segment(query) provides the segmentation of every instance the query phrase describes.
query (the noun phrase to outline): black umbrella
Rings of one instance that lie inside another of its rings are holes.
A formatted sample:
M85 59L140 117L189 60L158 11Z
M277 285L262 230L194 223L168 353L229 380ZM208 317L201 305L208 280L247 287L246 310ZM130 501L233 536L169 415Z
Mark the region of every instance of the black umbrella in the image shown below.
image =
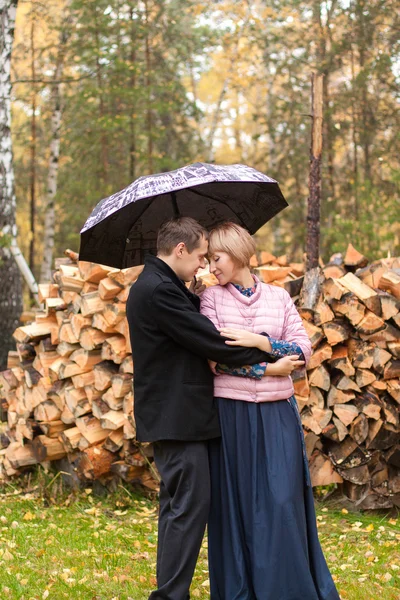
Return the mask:
M243 226L252 234L288 205L276 181L253 168L243 165L218 165L202 163L195 163L170 172L141 177L121 191L100 201L94 209L81 231L80 259L120 268L143 264L145 255L149 253L156 254L157 230L166 219L181 216L192 216L208 229L224 221L233 221Z

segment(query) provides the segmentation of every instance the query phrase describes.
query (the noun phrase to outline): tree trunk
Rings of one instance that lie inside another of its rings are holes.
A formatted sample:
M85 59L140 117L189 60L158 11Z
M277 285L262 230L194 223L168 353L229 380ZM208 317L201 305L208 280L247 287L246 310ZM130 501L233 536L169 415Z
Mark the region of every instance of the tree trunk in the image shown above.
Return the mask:
M12 240L16 235L16 224L15 220L16 204L14 185L14 175L12 157L10 92L11 94L10 71L10 64L17 4L17 0L0 0L0 279L1 283L0 290L0 370L6 368L8 351L13 347L12 333L17 326L22 307L21 277L15 261L9 249Z
M145 52L146 72L145 83L146 81L147 103L147 110L146 114L148 145L148 165L149 173L153 173L153 123L152 110L151 67L150 42L148 1L144 0L145 12L145 25L146 29L145 38Z
M55 82L52 88L52 103L53 109L51 121L51 136L49 168L47 182L47 196L45 210L43 253L40 276L40 282L47 282L51 280L51 272L53 261L53 255L55 231L55 198L57 191L59 161L60 145L60 131L62 114L61 105L61 81L63 72L66 44L70 35L71 29L71 19L69 14L62 26L59 39L59 50L54 77ZM69 9L69 2L65 8Z
M36 210L36 198L35 194L36 188L36 85L32 82L31 119L30 169L30 234L29 257L29 266L32 272L34 271L35 259L35 232ZM31 17L32 21L31 22L30 41L31 47L31 73L32 81L36 81L35 58L35 14L33 13Z
M135 97L136 89L136 42L137 34L134 16L134 12L133 8L130 8L131 34L131 41L130 39L131 47L130 57L131 69L131 79L130 84L132 97L132 101L130 105L130 141L129 154L130 156L129 171L130 178L132 182L136 177L136 101Z
M307 225L306 248L307 260L306 271L318 267L319 262L320 224L321 175L322 149L323 103L323 75L313 74L312 79L312 137L310 167L309 182L309 197L308 202Z

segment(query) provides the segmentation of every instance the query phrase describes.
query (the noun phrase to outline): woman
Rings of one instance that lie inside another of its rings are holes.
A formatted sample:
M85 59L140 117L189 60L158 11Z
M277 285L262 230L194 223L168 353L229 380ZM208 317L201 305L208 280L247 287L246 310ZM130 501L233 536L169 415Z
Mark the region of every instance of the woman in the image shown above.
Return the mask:
M211 319L227 340L226 344L254 346L278 356L277 362L234 369L212 363L215 376L214 393L219 412L222 438L210 441L210 462L212 494L208 533L211 600L338 600L338 594L319 545L312 489L310 482L300 417L298 412L290 373L307 362L311 354L311 344L289 294L282 288L261 283L249 270L249 261L255 250L254 241L244 229L233 223L225 223L211 231L209 242L210 271L217 277L219 285L204 290L201 301L201 312Z

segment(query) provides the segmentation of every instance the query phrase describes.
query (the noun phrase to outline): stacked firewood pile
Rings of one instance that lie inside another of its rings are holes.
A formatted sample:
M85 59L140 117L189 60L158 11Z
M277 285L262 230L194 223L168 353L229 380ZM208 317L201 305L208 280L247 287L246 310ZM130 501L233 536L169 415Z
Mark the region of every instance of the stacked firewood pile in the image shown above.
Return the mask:
M320 297L314 309L298 308L313 347L313 354L307 369L295 373L294 379L295 391L303 422L313 485L340 484L344 494L360 508L389 508L400 503L400 258L378 260L368 265L368 261L350 245L344 258L339 255L333 257L330 263L322 268L323 278Z
M118 270L91 263L79 262L76 254L69 252L67 258L57 259L53 283L40 286L40 299L45 309L35 313L32 324L20 326L14 334L18 350L9 354L8 369L0 374L0 398L7 412L8 430L1 436L0 473L10 477L35 464L54 460L64 471L67 463L81 481L119 479L138 482L152 489L157 488L157 474L153 464L151 445L135 443L132 382L134 368L125 313L125 306L130 287L138 277L142 267ZM336 254L326 266L321 263L321 295L314 310L298 307L313 346L313 355L308 369L295 373L295 391L302 417L314 486L338 483L349 498L363 508L400 506L400 259L384 259L370 263L349 245L345 258ZM304 268L303 263L289 263L285 256L276 258L264 251L252 258L252 266L263 281L286 288L294 299L298 299L303 284ZM210 274L205 277L207 286L216 282Z
M75 473L82 481L118 476L127 481L137 481L152 489L157 489L156 473L151 464L151 448L147 445L137 445L135 441L135 425L133 415L133 365L125 307L130 287L141 271L142 267L118 270L92 263L78 262L76 253L68 252L70 258L57 260L53 283L39 286L39 295L45 309L35 313L33 323L18 328L14 333L17 350L9 353L8 370L0 374L3 400L7 408L8 430L2 437L2 470L6 476L18 474L22 468L47 461L58 461L67 457Z

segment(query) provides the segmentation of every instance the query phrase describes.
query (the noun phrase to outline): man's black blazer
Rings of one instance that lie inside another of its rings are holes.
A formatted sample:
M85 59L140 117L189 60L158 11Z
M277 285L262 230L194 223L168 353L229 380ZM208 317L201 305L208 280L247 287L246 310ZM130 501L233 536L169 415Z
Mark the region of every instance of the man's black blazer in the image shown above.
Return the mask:
M190 292L169 266L157 257L147 256L143 272L131 288L127 304L127 315L130 331L134 369L134 410L138 441L178 440L187 441L197 441L211 439L220 435L218 417L213 398L213 378L207 359L234 366L275 360L269 355L256 349L228 346L210 320L199 312L200 301L198 297Z

